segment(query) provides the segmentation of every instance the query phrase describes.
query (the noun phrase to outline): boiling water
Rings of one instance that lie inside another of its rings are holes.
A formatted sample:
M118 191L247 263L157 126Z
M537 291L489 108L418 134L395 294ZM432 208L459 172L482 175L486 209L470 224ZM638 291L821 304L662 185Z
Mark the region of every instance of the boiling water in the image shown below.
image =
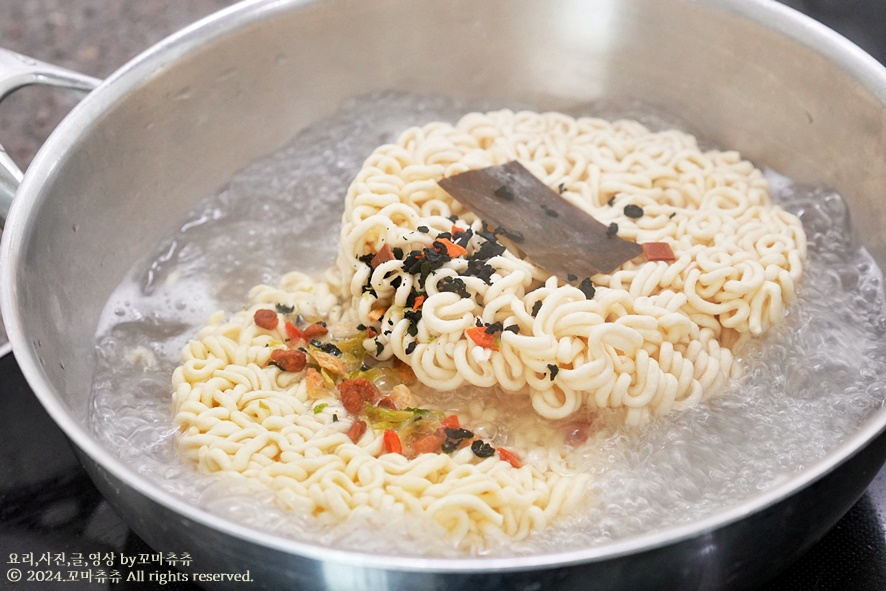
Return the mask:
M447 556L458 552L441 540L388 536L377 546L368 546L365 531L336 527L323 532L301 515L276 510L269 491L240 477L199 475L191 464L183 464L176 455L170 403L172 370L178 365L180 349L216 309L239 310L251 285L275 282L286 270L322 270L334 257L344 193L367 154L406 127L434 120L455 120L461 113L478 107L380 93L345 105L335 116L302 132L288 147L242 171L221 194L205 200L151 258L136 266L107 304L99 331L92 428L101 442L127 464L164 489L220 516L296 539L366 551ZM851 244L846 205L837 193L802 188L770 172L774 201L801 217L809 238L809 260L797 303L789 309L786 322L740 352L745 374L725 393L688 411L672 414L638 431L621 427L605 414L598 418L590 441L574 453L574 463L593 475L589 506L527 542L489 550L493 556L588 547L702 518L762 492L817 461L849 435L886 400L886 320L881 272L869 255ZM515 410L487 428L503 438L543 429L507 429ZM543 423L527 411L522 420ZM409 524L389 524L394 533Z

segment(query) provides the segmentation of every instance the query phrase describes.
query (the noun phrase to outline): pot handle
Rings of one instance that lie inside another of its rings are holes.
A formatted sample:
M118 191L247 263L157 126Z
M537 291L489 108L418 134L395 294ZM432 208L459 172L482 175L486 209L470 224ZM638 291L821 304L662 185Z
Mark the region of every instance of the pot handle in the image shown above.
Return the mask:
M31 58L12 51L0 48L0 102L16 90L24 86L35 84L54 86L70 90L86 93L92 90L101 83L101 80ZM13 197L23 177L22 172L0 144L0 229L4 225Z
M101 80L30 58L12 51L0 48L0 102L16 90L24 86L35 84L54 86L83 93L87 93L100 84ZM24 174L0 144L0 232L4 226L13 198ZM0 320L0 358L11 351L1 317Z

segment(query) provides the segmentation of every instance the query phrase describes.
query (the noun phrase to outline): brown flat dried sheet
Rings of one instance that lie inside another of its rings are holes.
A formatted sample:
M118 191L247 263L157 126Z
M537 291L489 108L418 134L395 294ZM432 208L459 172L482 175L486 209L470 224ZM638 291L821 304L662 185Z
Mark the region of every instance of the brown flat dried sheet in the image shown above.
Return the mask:
M570 283L600 273L610 273L626 262L642 253L642 248L639 244L607 235L608 227L563 198L544 184L516 160L505 164L469 171L442 179L437 183L455 199L472 211L491 226L506 230L505 235L537 265Z

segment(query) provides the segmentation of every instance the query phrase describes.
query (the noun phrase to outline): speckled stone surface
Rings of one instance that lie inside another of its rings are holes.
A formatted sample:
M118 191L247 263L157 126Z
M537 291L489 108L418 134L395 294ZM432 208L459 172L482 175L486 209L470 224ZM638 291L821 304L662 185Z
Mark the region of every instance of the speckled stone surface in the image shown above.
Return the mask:
M236 3L236 0L0 0L0 46L37 59L103 79L147 48L180 29L212 13ZM74 106L78 99L53 88L30 85L14 93L0 103L0 143L23 171L55 127ZM0 318L0 352L7 342L3 324Z
M0 46L48 62L100 78L106 77L135 56L172 33L222 8L235 4L235 0L0 0ZM76 104L76 99L51 88L32 86L16 92L0 104L0 141L21 168L26 168L39 148L64 115Z

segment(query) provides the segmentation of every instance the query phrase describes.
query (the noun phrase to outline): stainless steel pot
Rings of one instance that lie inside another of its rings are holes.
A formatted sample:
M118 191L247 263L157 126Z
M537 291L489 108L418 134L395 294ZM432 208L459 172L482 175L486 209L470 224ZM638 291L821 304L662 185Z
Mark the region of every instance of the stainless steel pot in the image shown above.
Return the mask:
M2 242L0 306L18 362L44 407L69 437L98 488L151 546L190 551L197 571L252 572L254 589L727 589L748 588L776 573L819 537L858 499L886 458L886 411L882 411L818 463L751 499L699 521L603 546L522 558L417 559L346 552L285 540L233 524L183 503L133 471L97 443L86 427L97 320L106 299L136 259L170 232L198 199L219 189L239 168L280 146L306 125L332 112L342 100L375 89L394 89L506 105L529 105L537 109L564 109L597 100L613 104L638 100L691 121L706 138L804 182L839 189L854 210L853 230L882 266L886 261L884 189L886 182L886 72L874 60L837 34L785 7L767 0L542 0L360 1L250 0L184 30L137 57L90 93L53 133L24 176L9 213ZM0 94L21 83L48 80L87 90L96 81L16 58L19 80L11 83L5 63ZM0 184L14 188L20 178L0 154Z

